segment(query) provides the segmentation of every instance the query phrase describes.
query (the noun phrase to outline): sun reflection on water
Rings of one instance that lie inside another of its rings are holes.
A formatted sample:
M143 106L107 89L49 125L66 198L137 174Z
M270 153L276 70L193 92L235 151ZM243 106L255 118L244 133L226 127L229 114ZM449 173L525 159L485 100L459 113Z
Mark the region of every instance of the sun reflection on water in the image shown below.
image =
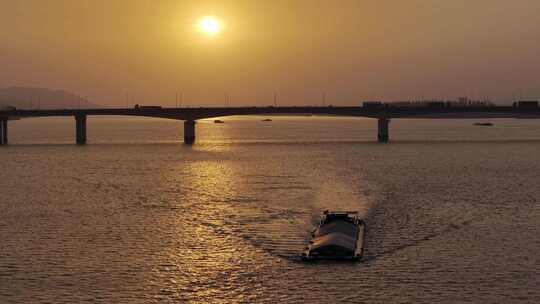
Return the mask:
M234 207L229 203L231 199L237 196L237 186L241 184L238 173L238 168L233 167L227 162L218 162L202 160L189 163L187 167L179 167L167 173L176 175L180 172L187 172L178 187L189 187L192 191L179 203L189 205L189 212L180 211L172 224L173 234L177 241L167 249L171 264L177 265L180 275L175 280L174 288L181 294L201 299L215 298L218 302L224 291L231 293L235 292L233 286L238 286L239 276L242 272L243 265L255 260L249 242L233 234L227 223L227 218L235 213Z

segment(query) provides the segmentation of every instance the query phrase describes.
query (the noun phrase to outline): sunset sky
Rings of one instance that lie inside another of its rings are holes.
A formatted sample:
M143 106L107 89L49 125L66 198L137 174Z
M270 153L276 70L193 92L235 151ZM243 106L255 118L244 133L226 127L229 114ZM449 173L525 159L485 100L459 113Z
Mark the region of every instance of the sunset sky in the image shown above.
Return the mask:
M236 1L170 0L0 0L0 87L25 86L65 89L86 96L93 102L108 105L124 105L126 93L132 96L132 103L174 105L176 91L184 93L184 104L193 106L206 105L222 105L225 91L230 95L232 105L266 105L272 103L273 92L277 90L280 105L320 104L322 91L327 93L327 102L336 105L351 105L366 99L398 100L425 97L452 98L463 95L479 98L488 97L502 103L520 95L524 98L540 98L540 0L405 0L268 1L256 0ZM201 31L197 23L205 16L212 16L219 21L219 31L210 35Z

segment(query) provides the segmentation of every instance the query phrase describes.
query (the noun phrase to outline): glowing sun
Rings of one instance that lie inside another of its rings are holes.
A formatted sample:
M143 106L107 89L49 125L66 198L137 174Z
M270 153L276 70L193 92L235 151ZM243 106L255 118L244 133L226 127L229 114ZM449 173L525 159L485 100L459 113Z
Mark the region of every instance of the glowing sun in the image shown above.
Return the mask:
M197 27L199 31L209 36L214 36L218 34L222 31L223 27L221 21L217 18L213 16L205 16L201 18L200 18L197 23Z

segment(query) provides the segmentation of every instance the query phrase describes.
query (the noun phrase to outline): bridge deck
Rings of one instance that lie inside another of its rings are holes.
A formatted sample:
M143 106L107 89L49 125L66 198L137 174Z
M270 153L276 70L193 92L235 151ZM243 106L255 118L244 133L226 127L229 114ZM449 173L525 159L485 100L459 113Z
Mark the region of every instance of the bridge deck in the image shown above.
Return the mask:
M266 107L188 108L125 108L75 109L31 110L6 110L0 111L0 146L8 145L8 120L20 118L58 116L71 116L75 117L76 144L86 144L86 124L87 116L96 115L113 115L154 117L184 120L184 142L190 144L195 141L195 124L197 119L237 115L250 115L303 114L369 117L378 119L378 130L377 137L380 142L387 142L389 138L389 125L390 119L399 118L506 118L540 118L540 107L507 107L503 106L483 107L380 107L373 108L366 107Z
M353 107L304 107L225 107L193 108L109 108L87 109L63 109L41 110L6 110L0 111L0 117L34 117L96 115L112 115L156 117L183 120L195 120L205 118L238 115L304 114L350 116L380 118L540 118L540 107L518 107L504 106L482 107L446 107L442 108L430 107L389 107L375 108Z

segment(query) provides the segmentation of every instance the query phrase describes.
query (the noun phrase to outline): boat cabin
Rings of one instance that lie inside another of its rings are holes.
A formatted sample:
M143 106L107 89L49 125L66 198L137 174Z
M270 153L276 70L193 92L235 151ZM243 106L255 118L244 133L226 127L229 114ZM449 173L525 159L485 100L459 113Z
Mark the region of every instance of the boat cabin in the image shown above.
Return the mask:
M312 239L303 257L310 259L357 259L361 254L362 248L364 226L363 221L359 219L356 213L346 212L326 212L321 220L319 225L312 234Z

